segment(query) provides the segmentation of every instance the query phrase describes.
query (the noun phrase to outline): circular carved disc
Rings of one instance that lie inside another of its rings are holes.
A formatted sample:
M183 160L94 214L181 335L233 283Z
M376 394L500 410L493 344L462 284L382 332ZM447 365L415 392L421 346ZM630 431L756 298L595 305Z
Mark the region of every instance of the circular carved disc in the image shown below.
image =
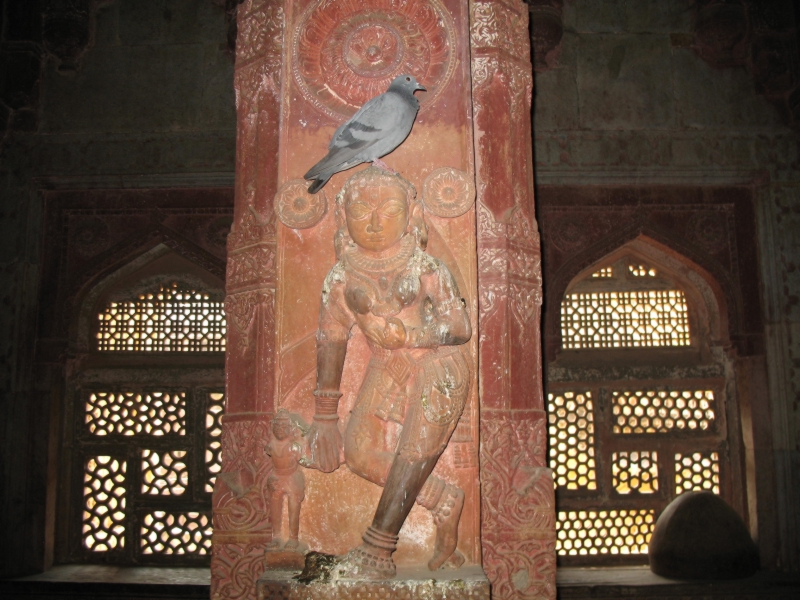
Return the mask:
M277 216L282 223L288 227L295 229L302 229L309 228L317 224L325 216L327 209L327 200L323 191L310 195L307 190L308 182L301 179L294 179L283 184L276 193L274 204Z
M426 179L423 186L423 202L426 208L436 216L449 218L461 216L468 211L475 201L476 191L474 184L471 178L466 172L449 167L434 170Z
M304 96L318 108L333 118L350 117L368 100L386 91L393 78L406 73L413 75L429 91L422 98L422 110L436 99L448 82L455 68L455 30L452 18L437 0L371 0L367 2L347 2L339 0L318 0L305 11L295 31L292 47L294 77Z

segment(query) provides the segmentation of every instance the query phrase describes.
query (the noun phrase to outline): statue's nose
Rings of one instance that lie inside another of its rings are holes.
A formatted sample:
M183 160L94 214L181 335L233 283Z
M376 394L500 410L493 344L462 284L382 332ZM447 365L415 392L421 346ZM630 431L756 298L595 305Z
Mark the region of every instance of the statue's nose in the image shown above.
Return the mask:
M367 227L367 231L371 233L377 233L382 232L383 228L380 223L377 211L373 211L371 217L370 223Z

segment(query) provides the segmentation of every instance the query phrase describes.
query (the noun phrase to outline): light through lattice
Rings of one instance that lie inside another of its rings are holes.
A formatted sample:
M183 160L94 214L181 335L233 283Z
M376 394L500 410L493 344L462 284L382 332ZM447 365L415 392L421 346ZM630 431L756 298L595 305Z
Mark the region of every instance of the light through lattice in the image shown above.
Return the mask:
M180 288L177 283L162 288L156 293L141 294L137 301L112 302L98 315L99 329L97 335L99 351L177 351L181 352L224 351L226 340L226 323L222 302L211 301L208 294Z
M691 491L711 491L716 494L720 494L720 480L719 457L718 452L695 452L695 453L675 455L675 471L676 495Z
M208 394L208 402L205 420L206 436L205 461L207 473L207 477L205 485L205 492L212 493L217 475L221 469L222 458L221 455L221 438L222 432L221 419L224 409L225 398L223 393L213 392Z
M631 264L629 267L629 272L635 277L655 277L657 274L656 270L645 266L640 264L636 265Z
M188 486L189 482L189 474L186 459L187 452L178 450L168 451L159 451L144 449L141 452L142 480L141 493L152 495L174 496L183 494Z
M82 536L84 546L91 551L102 552L124 547L125 542L126 474L126 461L109 456L97 456L87 459L84 468L84 486L83 490L84 502Z
M556 549L558 554L564 556L608 554L642 554L647 553L648 544L655 524L655 510L588 510L586 511L558 511L556 527L557 533Z
M616 391L612 391L613 432L625 434L656 433L666 433L677 430L690 431L706 431L711 428L715 419L715 405L714 392L710 390L659 391L655 390Z
M613 275L613 267L606 267L600 269L591 274L593 278L611 278Z
M141 549L143 554L184 554L207 555L211 552L213 530L211 524L211 520L209 514L198 512L172 513L164 511L154 511L145 515L141 529Z
M119 392L97 392L89 393L85 406L85 422L90 433L99 436L118 434L129 436L144 434L159 436L174 433L185 435L186 392L135 392L131 391Z
M631 493L652 494L658 490L658 461L657 452L653 451L612 452L612 484L617 493L626 495Z
M556 485L568 489L596 489L593 407L590 392L576 392L569 391L558 394L548 394L548 410L550 449L550 466L553 470Z
M566 295L561 305L561 322L562 344L565 349L689 346L690 340L687 304L683 292L676 290L651 290L647 291L633 291L578 293Z

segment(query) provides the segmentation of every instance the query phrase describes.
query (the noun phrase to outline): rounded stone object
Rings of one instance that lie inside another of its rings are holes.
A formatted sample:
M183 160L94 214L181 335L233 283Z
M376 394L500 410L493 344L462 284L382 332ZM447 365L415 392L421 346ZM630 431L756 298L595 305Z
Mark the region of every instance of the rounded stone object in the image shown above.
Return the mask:
M650 569L655 574L674 579L731 579L752 576L759 568L758 550L741 518L725 501L710 491L684 493L666 507L658 519L649 544L649 557Z

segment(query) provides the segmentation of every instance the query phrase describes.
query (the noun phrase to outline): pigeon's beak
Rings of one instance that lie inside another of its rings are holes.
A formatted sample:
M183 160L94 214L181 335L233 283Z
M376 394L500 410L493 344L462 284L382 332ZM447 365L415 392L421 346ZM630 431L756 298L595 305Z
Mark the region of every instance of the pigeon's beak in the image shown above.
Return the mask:
M427 89L423 86L421 84L417 83L415 89L415 91L427 91Z

